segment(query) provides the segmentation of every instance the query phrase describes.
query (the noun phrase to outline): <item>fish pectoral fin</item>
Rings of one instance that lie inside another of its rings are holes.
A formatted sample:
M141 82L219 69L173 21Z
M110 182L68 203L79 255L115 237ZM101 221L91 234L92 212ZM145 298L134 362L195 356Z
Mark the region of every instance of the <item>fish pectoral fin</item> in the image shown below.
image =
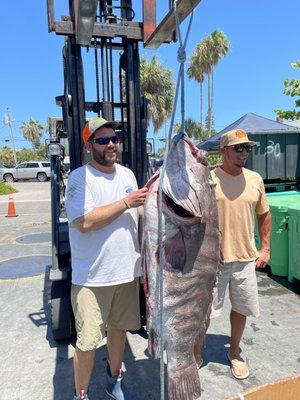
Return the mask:
M181 231L178 231L172 238L165 240L164 244L165 258L166 261L173 269L182 271L184 268L186 261L186 249L183 237Z

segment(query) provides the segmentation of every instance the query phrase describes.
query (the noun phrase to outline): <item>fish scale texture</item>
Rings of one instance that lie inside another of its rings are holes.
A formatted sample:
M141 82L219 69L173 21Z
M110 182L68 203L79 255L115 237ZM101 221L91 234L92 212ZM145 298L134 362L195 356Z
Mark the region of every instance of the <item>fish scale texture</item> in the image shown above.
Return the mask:
M201 393L199 376L193 353L195 339L204 337L209 321L209 317L212 301L212 294L217 272L221 261L217 210L213 187L210 178L209 168L197 160L201 155L186 136L179 140L173 140L166 162L166 168L162 188L163 192L162 203L162 254L159 254L158 223L158 204L159 172L148 183L149 192L145 203L143 235L143 256L145 275L145 290L147 302L148 331L149 335L148 349L150 354L156 358L160 356L160 296L159 289L161 276L159 265L161 258L163 267L163 319L164 347L167 354L168 392L170 400L193 400L199 397Z

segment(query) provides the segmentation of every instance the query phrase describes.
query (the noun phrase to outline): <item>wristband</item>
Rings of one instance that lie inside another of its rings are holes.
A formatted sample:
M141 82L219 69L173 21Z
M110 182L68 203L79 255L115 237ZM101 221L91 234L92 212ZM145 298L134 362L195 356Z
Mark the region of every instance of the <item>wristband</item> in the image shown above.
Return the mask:
M123 199L123 201L127 209L130 209L131 207L130 203L127 201L129 200Z

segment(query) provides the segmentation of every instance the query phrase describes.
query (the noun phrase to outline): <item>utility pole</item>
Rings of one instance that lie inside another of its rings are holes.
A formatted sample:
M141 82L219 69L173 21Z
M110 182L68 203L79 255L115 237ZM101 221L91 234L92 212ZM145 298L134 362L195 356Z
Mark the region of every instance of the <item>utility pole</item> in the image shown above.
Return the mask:
M9 108L7 108L6 111L6 113L4 117L4 124L8 125L9 127L10 136L12 141L13 152L15 167L17 164L17 159L15 145L14 137L13 132L12 126L11 124L12 120L10 114Z

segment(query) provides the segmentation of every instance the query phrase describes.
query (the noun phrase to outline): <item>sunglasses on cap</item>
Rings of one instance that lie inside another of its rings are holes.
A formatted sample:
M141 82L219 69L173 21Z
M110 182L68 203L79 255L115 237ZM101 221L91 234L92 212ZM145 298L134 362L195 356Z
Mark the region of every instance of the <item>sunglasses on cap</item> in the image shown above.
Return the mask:
M119 141L119 137L116 135L112 136L108 136L96 138L90 140L91 143L96 143L100 145L107 145L110 141L114 144L117 144Z
M252 145L251 147L249 144L236 144L238 145L234 145L233 147L235 151L235 152L240 153L242 153L245 149L248 154L252 149Z

